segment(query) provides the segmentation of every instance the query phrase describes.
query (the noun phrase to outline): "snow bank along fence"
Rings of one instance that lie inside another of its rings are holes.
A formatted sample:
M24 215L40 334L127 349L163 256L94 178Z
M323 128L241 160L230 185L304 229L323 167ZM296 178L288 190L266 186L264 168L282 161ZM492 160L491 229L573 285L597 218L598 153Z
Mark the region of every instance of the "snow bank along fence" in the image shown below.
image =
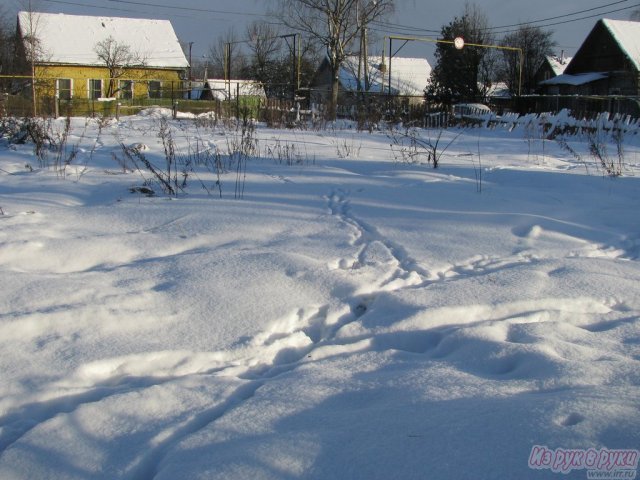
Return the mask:
M598 131L618 131L626 135L630 134L635 135L640 133L640 119L631 116L618 113L614 114L603 112L587 117L575 115L568 109L564 109L557 113L533 113L522 115L515 113L506 113L502 115L498 115L494 112L479 111L475 114L471 113L465 116L467 123L486 128L503 128L511 131L520 128L541 136L552 137L561 134L576 134L581 132Z

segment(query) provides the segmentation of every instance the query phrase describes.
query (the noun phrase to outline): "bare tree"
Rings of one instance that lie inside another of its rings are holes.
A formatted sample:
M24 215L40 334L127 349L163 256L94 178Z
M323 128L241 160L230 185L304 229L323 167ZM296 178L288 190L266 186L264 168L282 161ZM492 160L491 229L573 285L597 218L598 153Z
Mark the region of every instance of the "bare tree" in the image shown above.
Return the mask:
M12 82L11 79L3 76L14 73L15 47L15 32L11 34L11 24L8 19L5 8L0 6L0 92L6 92L10 90ZM2 110L0 107L0 114Z
M208 63L207 67L210 67L213 72L213 77L232 79L235 75L237 79L240 72L244 71L246 61L244 55L241 55L241 43L243 43L238 37L234 29L232 27L225 36L220 36L215 44L210 46L208 60L212 63ZM211 71L209 71L207 76L211 76Z
M40 15L29 8L29 10L21 13L19 20L20 50L24 55L24 60L29 66L31 79L32 109L33 116L36 117L38 113L37 102L38 95L37 68L38 64L43 62L46 56L39 34L41 18Z
M340 69L345 59L350 53L350 49L355 40L359 38L362 29L367 27L370 23L392 12L394 8L394 0L280 0L280 17L284 25L298 31L316 41L324 47L332 77L330 104L328 111L329 119L335 119L338 99L339 77Z
M262 83L266 83L272 79L274 75L274 70L277 64L279 53L281 49L282 40L279 30L271 24L262 21L253 23L247 27L247 35L249 39L248 45L251 52L251 64L249 68L251 72L251 76Z
M15 37L11 34L11 28L5 8L6 7L0 7L0 76L8 73L11 69L14 44L13 38Z
M297 38L291 38L291 35L281 35L279 29L272 24L265 22L254 22L247 28L247 44L250 51L249 63L245 67L244 75L263 83L268 96L284 96L286 91L290 96L297 86L298 62L297 49L298 45Z
M95 44L94 51L98 58L102 61L109 71L109 79L106 97L113 97L120 89L117 82L119 78L123 77L127 69L144 65L144 59L139 55L131 50L130 46L119 42L111 36Z
M511 51L503 51L503 65L501 75L512 94L518 93L521 87L522 93L527 94L534 93L536 88L535 79L535 74L547 56L552 54L555 43L552 39L552 32L543 30L539 26L525 25L518 28L518 30L506 36L503 40L503 45L520 49L523 56L523 61L520 67L519 52Z

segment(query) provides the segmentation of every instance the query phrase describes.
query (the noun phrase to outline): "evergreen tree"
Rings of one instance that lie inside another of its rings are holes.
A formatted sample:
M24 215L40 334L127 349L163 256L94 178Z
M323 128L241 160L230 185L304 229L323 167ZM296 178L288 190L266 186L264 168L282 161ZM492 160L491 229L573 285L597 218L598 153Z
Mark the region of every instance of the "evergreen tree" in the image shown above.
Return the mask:
M0 8L0 75L6 74L11 72L12 68L15 44L14 42L15 36L15 31L12 32L11 25L4 11Z
M454 103L480 101L483 95L484 85L491 79L483 62L487 54L487 49L483 47L475 47L468 44L485 45L491 42L487 17L475 4L466 4L462 17L456 17L448 24L442 27L441 34L441 39L451 43L437 43L435 55L436 64L432 71L430 84L426 93L431 100L449 105ZM459 50L452 43L456 37L461 37L467 45Z

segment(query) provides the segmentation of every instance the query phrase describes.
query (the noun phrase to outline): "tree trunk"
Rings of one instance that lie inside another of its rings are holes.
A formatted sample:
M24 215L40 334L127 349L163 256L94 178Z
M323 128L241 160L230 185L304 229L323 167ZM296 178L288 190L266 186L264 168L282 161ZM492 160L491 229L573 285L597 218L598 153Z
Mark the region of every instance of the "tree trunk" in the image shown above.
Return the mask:
M36 77L36 73L35 62L33 59L31 62L31 78L32 100L32 113L34 118L37 117L38 112L37 109L37 98Z
M330 97L329 108L327 118L329 120L335 120L337 116L338 95L339 91L339 77L338 73L340 68L338 67L332 76L331 93Z

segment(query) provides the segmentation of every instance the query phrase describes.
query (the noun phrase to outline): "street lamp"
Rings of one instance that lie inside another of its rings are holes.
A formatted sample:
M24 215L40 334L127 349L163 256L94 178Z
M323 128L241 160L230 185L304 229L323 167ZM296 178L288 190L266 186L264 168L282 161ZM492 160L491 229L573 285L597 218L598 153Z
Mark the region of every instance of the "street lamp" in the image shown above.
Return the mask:
M391 91L391 59L396 54L410 41L417 41L433 43L441 43L453 45L456 49L461 50L466 47L492 48L519 52L519 67L518 90L518 96L521 96L522 89L523 52L522 48L496 45L490 45L470 43L466 43L462 37L456 37L453 41L449 40L442 40L424 37L390 36L385 36L383 43L383 58L381 67L381 71L388 69L389 73L388 80L389 95ZM388 67L384 65L385 49L385 42L387 38L389 41L389 63ZM394 53L392 53L392 40L404 40L404 44ZM382 88L384 92L384 81Z

